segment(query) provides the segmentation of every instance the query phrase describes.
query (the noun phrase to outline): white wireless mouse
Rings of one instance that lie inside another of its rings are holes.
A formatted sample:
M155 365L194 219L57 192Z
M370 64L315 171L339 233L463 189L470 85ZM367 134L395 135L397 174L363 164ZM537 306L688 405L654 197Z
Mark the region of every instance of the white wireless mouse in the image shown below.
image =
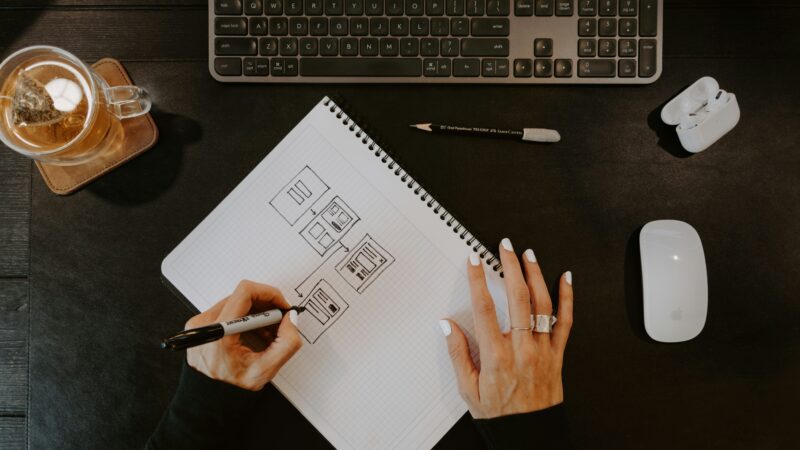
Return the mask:
M683 342L694 338L702 331L707 317L708 297L707 276L704 253L699 235L693 227L684 222L673 220L659 220L645 224L640 233L640 247L642 270L644 313L644 325L649 336L658 342Z

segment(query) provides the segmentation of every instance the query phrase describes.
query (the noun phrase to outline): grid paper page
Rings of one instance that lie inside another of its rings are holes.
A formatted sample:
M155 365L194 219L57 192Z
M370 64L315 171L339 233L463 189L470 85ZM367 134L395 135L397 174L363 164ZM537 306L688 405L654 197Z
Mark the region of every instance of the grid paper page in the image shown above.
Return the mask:
M308 307L299 317L299 328L306 342L297 355L284 366L272 383L338 448L431 448L467 410L458 395L453 371L437 321L442 317L452 317L471 335L472 325L465 265L470 249L417 197L324 106L321 102L165 260L161 271L199 310L204 310L229 293L243 277L278 286L290 302ZM498 317L506 317L504 297L493 271L489 285L499 303Z

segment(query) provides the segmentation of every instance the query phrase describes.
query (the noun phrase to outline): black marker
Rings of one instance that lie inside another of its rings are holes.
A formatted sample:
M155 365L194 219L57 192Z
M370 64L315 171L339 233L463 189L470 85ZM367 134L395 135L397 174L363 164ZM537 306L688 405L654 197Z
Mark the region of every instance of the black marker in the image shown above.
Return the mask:
M291 311L304 312L306 308L299 306L294 306L287 309L274 309L254 314L225 322L212 324L202 327L182 331L173 336L163 340L161 344L161 349L181 350L217 340L227 335L237 334L272 325L279 323L285 314Z
M560 135L556 130L537 128L525 128L521 130L516 130L482 127L472 127L425 123L411 125L409 127L433 133L497 137L504 138L519 139L524 141L548 143L560 142Z

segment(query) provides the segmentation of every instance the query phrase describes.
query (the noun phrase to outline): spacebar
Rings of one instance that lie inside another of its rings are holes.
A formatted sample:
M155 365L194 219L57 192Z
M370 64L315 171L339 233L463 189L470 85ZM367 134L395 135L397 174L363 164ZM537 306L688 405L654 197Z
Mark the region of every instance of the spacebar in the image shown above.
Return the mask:
M334 77L361 76L390 77L395 76L400 77L404 76L417 77L422 76L422 64L420 58L317 58L300 58L299 72L301 76L329 76Z

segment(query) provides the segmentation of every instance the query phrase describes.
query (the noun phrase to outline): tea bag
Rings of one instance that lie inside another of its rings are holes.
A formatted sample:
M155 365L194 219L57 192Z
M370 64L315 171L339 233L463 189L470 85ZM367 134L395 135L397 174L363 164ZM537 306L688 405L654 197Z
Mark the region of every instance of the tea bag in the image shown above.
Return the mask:
M53 100L43 84L28 75L22 71L17 82L12 103L13 109L13 116L15 125L45 125L55 123L63 118L64 113L55 108Z

